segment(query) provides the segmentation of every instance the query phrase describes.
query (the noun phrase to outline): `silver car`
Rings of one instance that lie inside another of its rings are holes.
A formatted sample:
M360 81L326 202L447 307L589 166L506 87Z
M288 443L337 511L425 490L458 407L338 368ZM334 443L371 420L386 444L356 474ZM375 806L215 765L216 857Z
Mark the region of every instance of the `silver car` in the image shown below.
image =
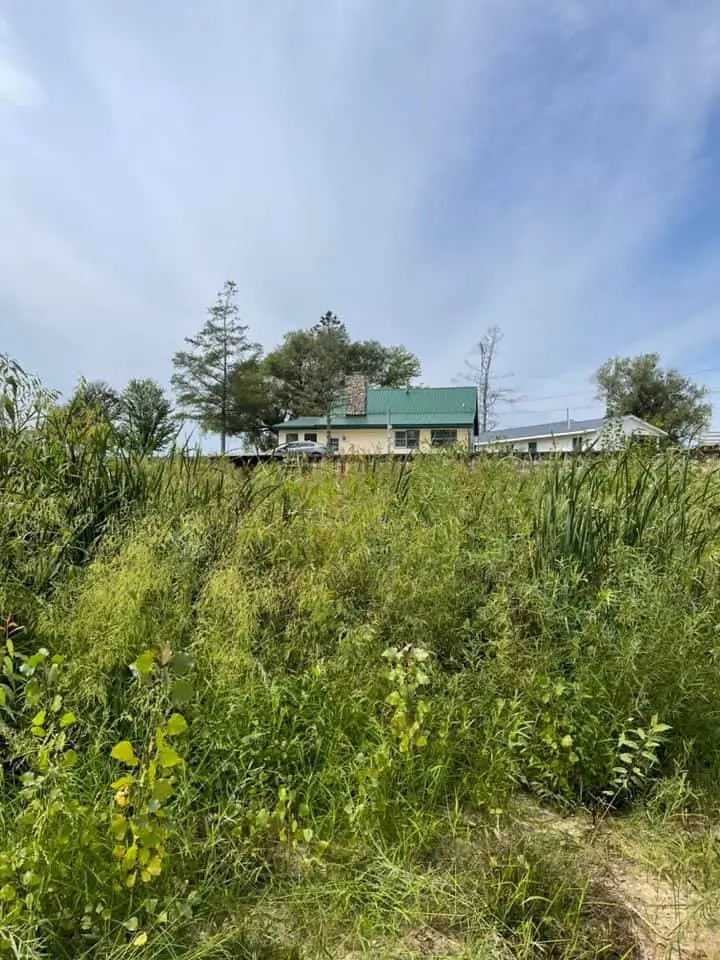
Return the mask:
M328 455L327 447L319 443L312 441L294 441L277 446L272 452L274 456L281 459L294 458L306 458L312 460L319 460Z

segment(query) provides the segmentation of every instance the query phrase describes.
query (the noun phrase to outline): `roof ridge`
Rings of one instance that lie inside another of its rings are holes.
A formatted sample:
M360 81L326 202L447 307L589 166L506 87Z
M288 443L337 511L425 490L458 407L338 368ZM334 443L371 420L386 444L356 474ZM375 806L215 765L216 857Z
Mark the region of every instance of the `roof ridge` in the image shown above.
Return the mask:
M407 386L395 387L377 386L369 387L368 390L397 390L401 391L414 390L475 390L476 388L472 385L439 386L417 385L409 385Z

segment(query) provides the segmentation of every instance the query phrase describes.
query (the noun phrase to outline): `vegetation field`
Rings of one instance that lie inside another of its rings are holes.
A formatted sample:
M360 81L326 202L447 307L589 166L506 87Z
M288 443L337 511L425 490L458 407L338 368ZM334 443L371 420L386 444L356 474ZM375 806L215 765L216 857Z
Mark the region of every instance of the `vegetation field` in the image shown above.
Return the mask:
M3 664L0 682L0 948L16 958L263 958L601 958L720 955L716 929L720 852L720 479L675 451L653 456L635 449L581 463L558 461L520 472L513 460L433 456L379 468L259 469L249 476L179 456L156 461L109 448L104 431L51 421L30 428L9 417L0 440L0 598Z

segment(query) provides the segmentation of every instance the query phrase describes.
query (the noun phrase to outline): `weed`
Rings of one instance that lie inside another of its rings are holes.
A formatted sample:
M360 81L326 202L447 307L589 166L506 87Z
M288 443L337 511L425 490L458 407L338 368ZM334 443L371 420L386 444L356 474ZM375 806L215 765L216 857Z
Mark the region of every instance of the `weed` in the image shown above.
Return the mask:
M2 662L0 685L0 943L11 957L141 958L431 954L536 958L631 957L638 953L626 914L589 858L509 816L519 795L596 815L595 838L642 823L654 868L688 878L710 905L716 871L720 787L720 487L717 473L694 465L685 453L626 450L587 460L553 461L523 472L509 459L421 456L399 466L352 464L341 478L329 469L291 471L275 464L244 477L181 451L155 461L125 454L101 423L64 408L9 360L0 363L0 587Z

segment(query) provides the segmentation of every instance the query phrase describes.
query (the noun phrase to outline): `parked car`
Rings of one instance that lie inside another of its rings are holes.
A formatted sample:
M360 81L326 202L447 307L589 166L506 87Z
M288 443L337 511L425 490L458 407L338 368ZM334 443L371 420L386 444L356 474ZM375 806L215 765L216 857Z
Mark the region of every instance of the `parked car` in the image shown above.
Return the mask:
M277 446L273 451L273 456L282 459L305 458L311 460L319 460L328 455L328 451L327 447L319 443L312 441L294 441Z

